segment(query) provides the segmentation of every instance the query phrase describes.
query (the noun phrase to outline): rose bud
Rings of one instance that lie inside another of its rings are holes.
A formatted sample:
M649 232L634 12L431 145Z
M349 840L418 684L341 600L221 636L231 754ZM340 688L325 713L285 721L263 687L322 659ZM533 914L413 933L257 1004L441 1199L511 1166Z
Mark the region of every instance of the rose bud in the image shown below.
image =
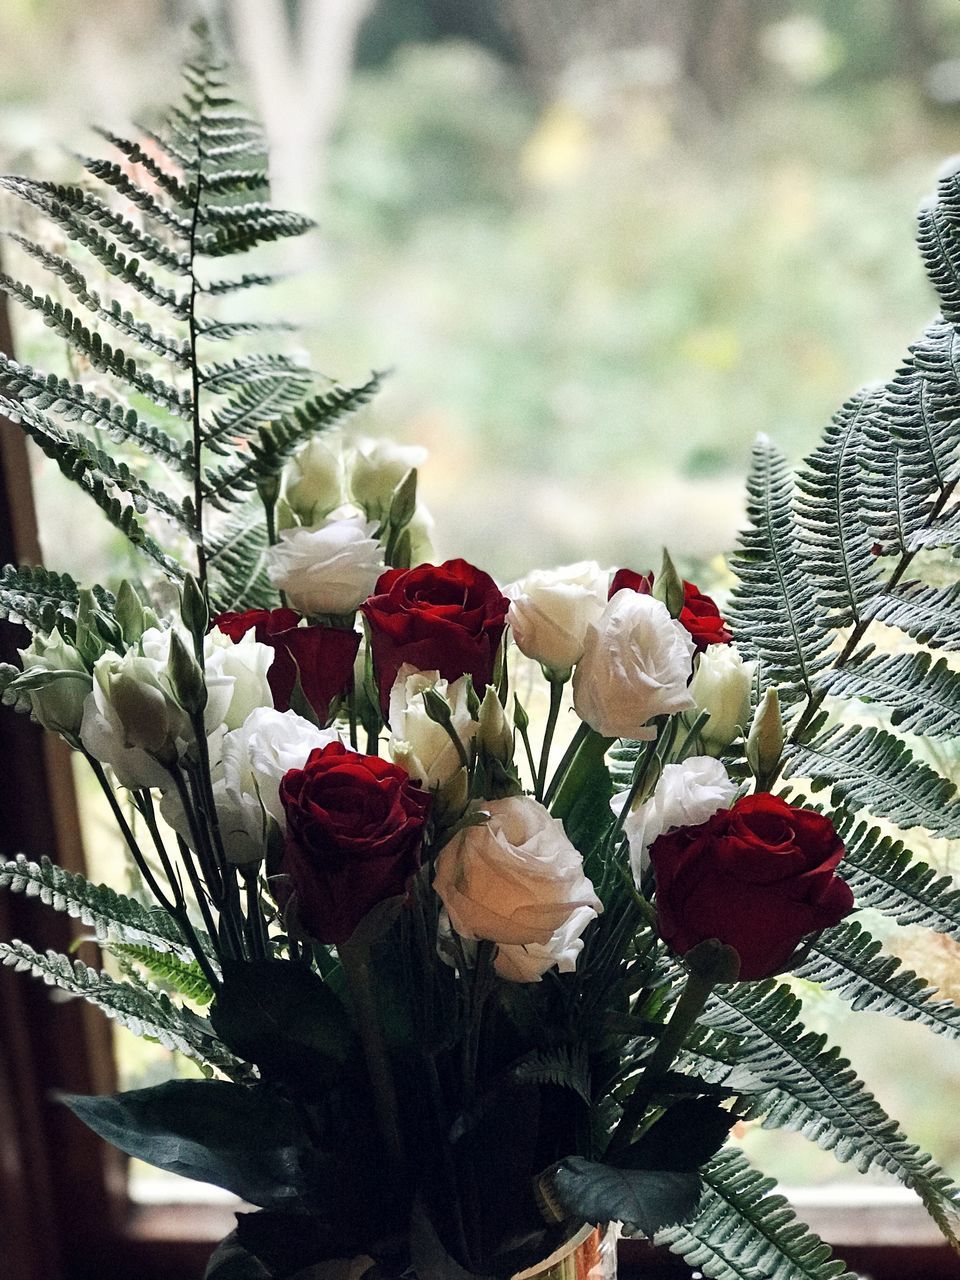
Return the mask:
M573 667L582 657L587 627L598 620L604 608L607 575L596 562L588 561L566 566L555 570L535 570L519 581L507 587L505 593L511 601L507 620L518 648L559 678L566 679Z
M404 770L375 756L361 755L336 742L311 752L303 767L290 770L282 779L279 792L286 820L287 831L277 888L285 906L294 897L296 918L308 934L320 942L337 945L345 943L368 912L385 899L405 895L420 864L422 833L431 802L430 794L411 780Z
M268 549L265 556L267 575L273 585L284 591L291 605L302 613L311 614L344 615L352 613L373 589L384 567L381 544L373 537L376 525L357 515L338 518L330 517L319 526L287 529L281 533L278 543Z
M685 629L671 617L663 604L649 596L624 588L609 601L598 621L588 627L583 657L575 670L573 682L574 705L578 715L599 734L613 738L652 739L657 731L648 724L655 716L688 710L695 705L687 687L695 647Z
M543 973L555 966L565 973L573 970L583 945L581 934L603 909L590 880L584 875L581 855L566 836L562 823L530 796L517 796L482 803L488 821L463 828L441 851L437 859L434 887L442 900L453 929L464 939L484 939L499 944L494 967L508 981L527 982L539 981Z
M25 673L58 672L63 674L29 693L30 706L34 717L44 728L75 736L79 730L83 714L84 701L93 686L91 676L78 650L64 638L55 626L47 636L39 632L34 634L28 647L18 651Z
M854 909L853 894L835 872L845 850L830 820L813 810L792 806L769 793L760 793L743 798L699 825L682 827L659 837L649 851L656 880L656 904L660 937L680 956L702 942L714 939L738 951L741 979L756 980L778 973L788 962L803 937L837 923Z
M464 675L472 676L474 690L482 690L491 682L509 603L489 575L458 558L437 566L426 564L410 570L389 569L376 583L376 593L361 606L368 624L382 713L387 718L391 691L401 667L405 664L422 671L438 671L441 678L452 682Z
M288 711L295 683L298 677L304 697L321 722L329 720L331 703L348 688L352 680L354 664L361 638L356 630L323 626L300 626L300 615L290 608L226 613L214 618L214 628L237 642L252 630L257 641L273 650L274 658L267 674L273 705L279 711Z
M709 713L709 718L700 731L704 748L710 755L718 755L745 730L750 718L750 696L755 664L744 662L735 646L716 644L706 648L699 657L695 674L689 686L690 692L698 708Z
M747 738L746 749L747 762L757 781L758 788L766 789L768 780L778 774L785 739L784 730L777 689L772 687L767 689L763 699L758 706Z

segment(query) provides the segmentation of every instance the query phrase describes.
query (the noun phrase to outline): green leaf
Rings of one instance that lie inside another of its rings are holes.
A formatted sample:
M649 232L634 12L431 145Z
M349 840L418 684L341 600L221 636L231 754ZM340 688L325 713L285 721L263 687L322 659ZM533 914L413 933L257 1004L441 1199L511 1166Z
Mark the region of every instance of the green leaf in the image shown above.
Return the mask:
M353 1049L354 1037L348 1013L329 985L302 963L280 960L225 962L223 986L211 1010L211 1025L236 1054L258 1066L265 1077L284 1079L305 1086L323 1087L339 1074Z
M293 1107L264 1090L227 1082L184 1080L101 1098L63 1093L60 1098L90 1129L125 1153L171 1173L224 1188L252 1204L271 1207L294 1203L303 1193L307 1154L302 1125Z
M662 1171L643 1169L621 1169L571 1156L563 1160L550 1179L557 1199L571 1219L599 1224L620 1220L627 1230L647 1235L690 1218L695 1212L703 1189L696 1171Z
M194 1004L201 1006L209 1004L213 998L214 993L196 960L183 960L168 952L155 951L151 947L140 944L108 943L107 948L111 953L128 962L133 962L145 970L153 980L163 986L170 987Z
M890 723L901 731L933 737L960 738L960 674L951 669L944 658L934 661L927 652L901 653L864 654L831 673L826 682L830 694L882 705L891 710Z

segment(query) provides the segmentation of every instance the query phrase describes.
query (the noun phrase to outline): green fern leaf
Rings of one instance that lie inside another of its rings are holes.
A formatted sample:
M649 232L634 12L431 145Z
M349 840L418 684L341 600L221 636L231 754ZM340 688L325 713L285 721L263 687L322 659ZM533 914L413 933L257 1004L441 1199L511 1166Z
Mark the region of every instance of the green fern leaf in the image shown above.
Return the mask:
M806 1030L801 1020L802 1004L788 989L770 981L759 984L737 984L715 990L703 1019L707 1024L741 1036L739 1060L772 1089L761 1105L764 1127L799 1131L844 1163L852 1162L862 1174L874 1167L894 1176L917 1193L945 1236L955 1241L960 1207L958 1190L931 1158L908 1141L835 1047L828 1047L826 1037Z
M192 221L188 212L179 213L166 206L132 179L129 174L115 162L88 157L77 156L83 166L92 176L110 187L126 200L137 207L150 220L162 226L173 236L185 241L189 239Z
M847 814L835 815L835 825L845 847L842 869L843 877L852 889L858 906L878 910L905 925L922 925L960 941L960 892L952 878L915 859L902 842Z
M891 710L890 723L903 731L930 736L952 738L960 737L960 674L952 670L942 658L934 662L928 652L863 655L830 674L826 683L830 694L879 704Z
M733 594L730 610L738 640L745 651L762 662L767 680L780 686L781 699L788 702L803 696L812 698L815 679L826 663L829 636L818 623L818 598L806 565L799 556L792 510L793 489L785 457L765 439L755 444L748 486L748 515L750 526L742 535L732 566L740 581Z
M70 637L74 634L73 624L79 600L79 587L69 575L57 573L38 566L17 566L8 564L0 568L0 619L24 625L35 631L50 632L56 625ZM115 609L115 598L101 587L94 587L94 593L99 605L109 614Z
M554 1049L540 1052L536 1051L527 1054L510 1068L510 1075L515 1081L523 1083L544 1084L566 1088L576 1093L589 1106L592 1102L592 1089L588 1056L582 1045L574 1046L560 1046Z
M960 651L960 584L937 588L912 580L892 587L876 597L867 612L870 619L898 629L919 642L932 648L942 648L951 652Z
M952 1040L960 1035L960 1006L951 1001L932 999L934 987L909 969L904 969L899 959L883 953L881 943L855 922L847 922L825 931L812 945L809 956L795 971L798 976L837 992L856 1009L870 1010L907 1021L917 1021Z
M107 942L106 949L112 954L145 969L151 978L162 987L169 987L196 1005L205 1006L213 1000L214 993L196 960L186 961L168 952L159 952L146 945Z
M72 995L80 997L99 1008L109 1017L138 1036L154 1039L164 1046L236 1078L244 1074L242 1066L219 1041L206 1019L188 1010L176 1007L167 995L143 985L117 981L81 962L51 951L41 954L21 941L0 942L0 964L31 975Z
M265 574L265 555L268 545L266 525L262 507L259 503L246 506L227 522L210 543L208 562L212 574L211 603L217 613L244 608L271 608L275 602L276 591Z
M235 442L240 439L248 440L255 436L257 429L293 408L302 401L312 380L311 375L303 373L298 377L289 373L256 380L251 385L243 386L225 403L208 415L204 425L203 436L204 447L215 452L229 452L226 442Z
M665 1245L713 1280L856 1280L840 1261L833 1258L829 1247L800 1223L783 1196L770 1194L776 1183L753 1169L739 1150L723 1149L701 1170L706 1189L697 1216L692 1222L663 1229L655 1235L655 1243Z
M864 808L905 828L923 826L933 834L952 838L960 834L960 803L956 800L956 786L927 765L915 759L904 741L883 729L837 725L811 743L795 750L788 758L784 775L809 778L814 792L830 787L831 800L835 808L845 804L852 809Z
M137 901L101 884L94 884L81 875L67 871L45 858L38 863L20 854L13 859L0 862L0 888L32 897L94 929L98 941L149 947L152 951L172 954L187 962L193 959L193 954L172 918L160 908L146 908ZM209 954L215 954L205 935L198 929L197 933Z

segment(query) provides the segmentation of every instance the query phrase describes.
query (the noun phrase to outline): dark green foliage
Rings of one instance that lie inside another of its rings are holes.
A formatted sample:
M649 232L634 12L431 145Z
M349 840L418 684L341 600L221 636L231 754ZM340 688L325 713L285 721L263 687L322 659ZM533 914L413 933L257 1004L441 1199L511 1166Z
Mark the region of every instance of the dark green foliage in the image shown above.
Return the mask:
M67 635L73 634L73 621L76 617L79 587L69 575L57 573L38 566L19 566L7 565L0 567L0 618L29 626L32 630L49 631L56 625ZM111 613L115 605L114 596L97 586L94 593L101 608Z
M126 965L134 965L144 970L162 988L171 990L185 997L194 1004L202 1006L209 1004L213 998L213 991L195 960L184 960L168 952L162 952L141 944L108 943L106 948Z

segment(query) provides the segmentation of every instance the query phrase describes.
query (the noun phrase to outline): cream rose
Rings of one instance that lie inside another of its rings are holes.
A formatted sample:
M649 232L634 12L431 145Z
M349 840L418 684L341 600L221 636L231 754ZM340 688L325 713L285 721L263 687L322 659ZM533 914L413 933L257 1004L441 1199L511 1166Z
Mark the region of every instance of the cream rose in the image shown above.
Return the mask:
M588 627L598 621L606 604L608 575L596 562L586 561L551 570L536 570L506 588L505 593L511 602L507 617L515 641L522 652L552 671L567 674L582 657Z
M343 468L339 438L335 437L336 445L331 447L326 436L316 436L295 452L284 468L281 481L283 497L304 526L315 526L343 502Z
M500 944L495 966L502 977L512 981L538 981L545 971L557 964L568 970L575 966L582 932L603 909L592 884L583 873L582 857L566 836L562 824L539 803L526 795L485 802L486 823L465 827L439 852L434 883L454 930L465 939L485 939Z
M403 446L389 440L362 437L355 441L354 450L349 466L349 487L352 498L362 507L368 518L379 521L387 514L396 488L410 470L419 468L427 458L427 450L421 446Z
M709 718L700 731L705 750L714 755L720 754L750 723L750 696L755 664L744 661L733 644L711 644L701 653L690 688L690 693L699 709L709 713Z
M648 849L660 835L676 827L701 824L720 809L730 807L738 787L730 780L721 762L708 756L701 756L665 765L653 795L626 816L622 829L629 842L631 868L638 888L649 863ZM613 797L610 803L614 813L620 815L629 793L625 791Z
M583 655L575 671L573 682L574 707L581 719L602 736L647 740L657 736L648 721L659 715L679 713L696 705L687 688L695 646L687 631L671 617L665 605L651 596L626 589L617 592L605 607L599 619L588 626Z
M371 594L384 567L381 544L373 537L376 525L357 514L337 518L336 514L314 528L296 528L283 530L279 542L266 552L267 573L271 582L286 593L291 607L305 614L350 614Z
M256 707L273 707L273 699L268 680L268 672L276 653L268 646L257 641L252 629L235 642L228 635L215 628L204 637L205 682L209 688L215 681L226 679L232 681L230 701L224 712L222 722L228 731L238 729Z

